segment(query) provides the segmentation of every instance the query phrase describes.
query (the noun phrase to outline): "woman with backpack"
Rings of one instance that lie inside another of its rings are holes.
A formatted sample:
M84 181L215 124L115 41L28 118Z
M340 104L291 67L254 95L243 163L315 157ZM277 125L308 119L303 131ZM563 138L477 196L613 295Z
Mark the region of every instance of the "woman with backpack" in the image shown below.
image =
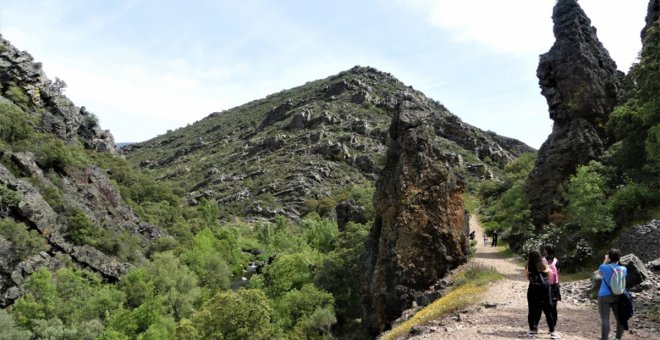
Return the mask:
M557 302L561 301L561 297L559 281L559 261L555 256L555 252L554 245L548 243L544 245L543 250L543 263L548 266L550 270L550 274L548 280L550 284L552 297L552 312L554 323L555 329L557 324L558 319L557 306Z
M610 339L621 340L624 330L624 325L619 320L618 302L620 295L615 294L614 289L618 292L621 290L621 276L623 276L623 288L625 288L625 276L627 276L627 268L619 264L619 249L610 249L604 258L604 262L599 267L599 272L602 278L598 295L598 305L601 322L601 340L608 340L610 328L609 313L611 308L617 322L616 336ZM612 287L613 283L615 286L613 291ZM613 276L615 280L612 280Z
M549 329L551 339L558 339L561 337L554 331L554 322L552 314L552 299L548 277L550 273L549 267L543 263L541 253L536 250L531 250L528 255L528 262L525 268L525 274L529 282L527 293L528 309L528 321L529 327L528 336L533 337L538 333L538 324L540 320L542 311L545 316Z

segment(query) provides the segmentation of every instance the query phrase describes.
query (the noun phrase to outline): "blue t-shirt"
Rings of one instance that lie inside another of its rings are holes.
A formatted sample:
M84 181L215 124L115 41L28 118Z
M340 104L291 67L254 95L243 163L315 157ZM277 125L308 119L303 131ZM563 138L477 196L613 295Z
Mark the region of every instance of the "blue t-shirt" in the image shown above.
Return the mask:
M618 264L602 264L599 266L599 270L602 274L602 280L599 291L598 295L599 297L604 296L609 296L613 294L609 287L611 277L613 273L612 265L613 266L618 269L621 268L627 277L627 268L623 266L619 266ZM607 282L607 284L604 283Z

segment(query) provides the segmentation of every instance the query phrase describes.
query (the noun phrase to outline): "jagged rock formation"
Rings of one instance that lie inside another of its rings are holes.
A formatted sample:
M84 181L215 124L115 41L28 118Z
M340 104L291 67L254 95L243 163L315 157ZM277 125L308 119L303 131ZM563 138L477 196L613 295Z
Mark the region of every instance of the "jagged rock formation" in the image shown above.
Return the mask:
M29 53L17 49L0 35L0 82L3 86L5 92L12 87L20 88L28 97L29 103L25 104L41 108L43 112L41 116L41 127L44 132L52 133L68 143L73 143L80 140L84 143L86 148L105 152L116 153L116 147L112 136L109 131L102 130L98 124L96 117L84 107L77 107L62 93L65 83L58 79L52 81L47 78L41 67L40 63L35 62Z
M35 271L42 267L55 270L69 263L97 272L110 281L117 281L132 265L119 259L108 248L72 241L70 217L73 213L109 234L109 238L134 241L142 247L129 256L140 259L148 245L154 240L166 236L161 230L141 220L124 201L106 171L92 164L84 166L63 166L56 170L39 165L36 157L23 146L14 146L0 139L0 191L4 196L0 197L0 217L3 223L18 222L25 224L30 229L39 233L41 246L32 248L7 238L6 232L0 234L0 307L5 307L21 296L26 279ZM76 107L68 98L61 94L62 81L51 82L27 52L20 52L7 41L0 39L0 105L0 118L10 111L34 118L34 128L42 134L69 144L82 143L86 149L115 154L116 148L109 132L101 130L92 114L85 109Z
M660 0L649 0L649 3L647 11L647 15L645 19L646 24L645 25L641 32L641 38L643 42L646 35L646 32L652 24L654 24L660 17Z
M607 143L604 125L611 110L619 103L621 96L621 85L623 74L617 70L616 65L598 39L596 33L596 29L590 26L590 21L578 4L576 0L559 0L553 10L554 33L556 40L550 51L540 56L540 61L537 71L541 92L546 98L549 108L550 117L554 122L552 133L540 149L535 167L529 177L525 190L531 205L533 222L538 227L547 223L549 214L558 210L557 203L561 202L560 187L575 171L578 166L585 164L601 155Z
M142 143L131 145L125 148L127 158L148 171L155 171L161 178L174 181L187 192L193 205L200 198L215 199L228 214L243 216L248 215L270 218L279 213L297 220L305 211L305 200L323 200L341 187L371 185L379 175L387 147L390 112L401 102L414 99L432 108L436 117L433 128L451 152L451 166L460 171L468 169L473 177L488 177L491 173L490 168L497 168L524 152L534 150L520 142L484 132L461 121L443 106L400 82L388 74L368 67L356 67L351 70L258 100L224 112L214 113L201 121Z
M364 312L363 323L372 334L377 334L389 327L391 322L428 290L438 283L449 270L466 261L467 249L467 236L464 232L463 182L445 165L448 153L440 148L435 133L428 127L437 124L438 116L420 101L414 99L399 104L393 117L390 129L390 141L386 164L377 182L374 203L377 215L362 256L365 269L365 291L363 300Z

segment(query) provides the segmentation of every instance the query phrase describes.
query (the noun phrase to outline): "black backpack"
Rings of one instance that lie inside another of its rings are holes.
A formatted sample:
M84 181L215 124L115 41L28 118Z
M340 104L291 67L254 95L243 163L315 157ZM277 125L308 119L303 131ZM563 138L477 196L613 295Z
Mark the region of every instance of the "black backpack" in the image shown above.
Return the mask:
M537 294L542 297L543 302L552 303L551 286L546 276L541 273L537 273L530 277L530 288Z

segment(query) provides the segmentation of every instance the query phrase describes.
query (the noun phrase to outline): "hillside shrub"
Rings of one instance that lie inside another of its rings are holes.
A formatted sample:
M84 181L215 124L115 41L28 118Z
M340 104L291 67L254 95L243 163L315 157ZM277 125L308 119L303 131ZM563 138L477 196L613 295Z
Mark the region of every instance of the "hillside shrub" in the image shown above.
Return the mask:
M606 190L605 181L603 177L598 171L600 163L592 161L589 165L578 167L575 175L570 178L568 188L565 197L568 203L567 208L569 220L579 225L581 230L591 236L595 236L599 234L611 232L614 228L614 222L611 216L611 209L606 200Z
M11 252L9 258L10 263L15 263L25 259L29 256L38 254L40 251L44 251L48 249L47 241L35 230L29 230L28 226L23 223L7 218L2 218L0 221L0 236L12 243Z
M30 138L34 135L35 131L34 127L35 123L34 118L21 110L16 106L6 103L0 103L0 139L10 144L12 144L26 140Z
M30 103L30 99L23 89L19 87L14 85L10 85L5 92L4 96L9 99L15 104L25 110L29 109L28 108Z

